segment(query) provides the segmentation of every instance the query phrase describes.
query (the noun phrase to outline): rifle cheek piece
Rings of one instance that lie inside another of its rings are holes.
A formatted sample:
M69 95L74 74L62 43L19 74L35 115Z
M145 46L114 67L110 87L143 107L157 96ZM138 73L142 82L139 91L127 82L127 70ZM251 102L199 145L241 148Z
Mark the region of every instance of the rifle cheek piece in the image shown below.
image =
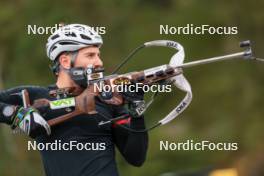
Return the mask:
M78 67L72 68L69 70L69 74L72 80L78 85L83 88L87 88L91 81L103 78L103 74L104 68L94 68L93 66L89 66L86 68L82 67Z
M78 85L81 87L86 88L87 86L87 80L85 75L85 71L84 68L80 67L76 67L78 68L71 68L69 71L70 76L73 81Z

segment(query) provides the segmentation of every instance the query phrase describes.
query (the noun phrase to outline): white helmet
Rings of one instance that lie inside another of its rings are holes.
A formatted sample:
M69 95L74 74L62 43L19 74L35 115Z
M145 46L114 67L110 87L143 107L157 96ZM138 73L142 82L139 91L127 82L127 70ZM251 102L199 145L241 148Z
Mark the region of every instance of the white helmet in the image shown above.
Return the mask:
M50 36L46 45L47 52L47 56L53 61L63 52L66 51L76 51L82 48L93 45L97 45L100 47L103 43L101 36L89 26L80 24L69 24L71 25L66 25L62 27L61 27Z

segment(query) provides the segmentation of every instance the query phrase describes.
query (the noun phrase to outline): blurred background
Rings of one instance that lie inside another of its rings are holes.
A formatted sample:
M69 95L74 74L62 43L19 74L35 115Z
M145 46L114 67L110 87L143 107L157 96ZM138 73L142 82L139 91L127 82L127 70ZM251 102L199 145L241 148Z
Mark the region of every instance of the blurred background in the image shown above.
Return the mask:
M112 1L104 0L60 0L56 1L46 0L15 0L11 1L0 0L0 89L5 89L20 85L39 85L44 86L54 83L55 79L49 68L49 61L45 52L45 46L48 35L27 35L27 25L52 26L61 22L68 23L81 23L93 26L106 26L106 32L103 36L104 42L101 52L107 75L133 49L147 41L162 39L167 39L176 41L184 45L186 56L185 62L241 51L238 44L242 40L251 39L256 57L264 57L263 43L264 33L264 1L258 0L229 0L215 1L203 0L199 1L191 0L116 0ZM150 132L149 150L146 162L142 167L136 168L126 163L119 153L117 158L120 175L133 176L154 175L173 176L188 175L207 176L211 172L211 176L216 176L210 171L216 168L232 168L236 171L230 171L219 175L226 176L264 176L264 135L263 130L264 116L263 100L264 78L264 64L252 61L226 61L228 62L215 63L184 70L187 78L192 86L194 96L193 101L187 110L177 119L167 125L156 129ZM23 135L14 135L6 125L0 124L0 175L6 176L21 175L33 176L44 175L40 155L37 151L27 151L27 142L28 138ZM188 24L200 25L207 24L213 26L238 26L238 34L234 35L159 35L159 25L184 26ZM238 151L160 151L159 146L160 140L178 143L193 139L196 143L205 140L216 142L233 142L238 143ZM137 54L119 73L143 69L168 63L174 51L167 48L149 48ZM146 119L154 122L164 117L183 98L184 94L173 88L173 92L160 95L146 114Z

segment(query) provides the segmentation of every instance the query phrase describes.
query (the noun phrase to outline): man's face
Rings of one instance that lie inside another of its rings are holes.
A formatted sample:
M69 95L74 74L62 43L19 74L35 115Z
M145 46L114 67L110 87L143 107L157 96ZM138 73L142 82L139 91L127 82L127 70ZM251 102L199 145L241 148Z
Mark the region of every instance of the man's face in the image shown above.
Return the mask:
M87 67L89 65L94 65L92 66L96 68L98 67L102 67L103 65L103 63L101 59L100 58L100 51L98 47L96 46L89 46L91 47L87 47L80 49L77 55L74 65L74 67Z

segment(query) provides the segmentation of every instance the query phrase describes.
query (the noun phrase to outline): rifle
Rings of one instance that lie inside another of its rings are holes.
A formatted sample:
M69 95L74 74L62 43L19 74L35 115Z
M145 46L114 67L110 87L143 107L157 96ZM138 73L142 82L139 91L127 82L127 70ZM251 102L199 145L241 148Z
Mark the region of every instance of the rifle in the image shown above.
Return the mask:
M142 83L145 85L151 85L167 79L173 77L182 73L182 69L175 69L171 67L163 65L163 66L156 67L142 71L138 72L134 72L121 75L112 75L102 78L94 80L83 90L79 88L75 87L57 89L49 92L50 96L55 97L61 97L62 94L65 97L69 95L76 97L68 98L63 98L53 101L46 99L39 99L34 101L32 105L29 101L29 95L26 89L22 90L23 100L25 107L33 106L32 107L37 109L43 106L48 106L52 109L55 109L71 107L75 107L74 111L56 118L49 120L48 123L51 127L65 121L75 116L82 114L96 114L97 112L95 108L95 96L101 96L101 93L97 87L95 87L95 84L99 84L110 85L112 88L116 85L120 85L124 83L129 84L134 81ZM108 104L120 105L124 104L124 100L122 96L117 92L113 92L113 96L109 99L100 99ZM57 107L55 105L57 102Z
M108 104L120 105L124 103L124 97L117 92L115 92L109 97L105 96L104 92L100 92L94 85L109 85L111 86L123 84L128 84L132 82L137 82L146 85L153 85L165 80L172 80L176 86L182 90L186 91L188 95L174 110L158 123L159 125L168 123L183 111L189 104L192 98L191 90L188 81L182 78L183 68L187 68L200 65L205 64L238 58L242 58L252 60L261 60L258 58L253 57L250 41L244 41L240 43L240 47L244 49L244 51L226 55L195 61L187 63L183 63L184 57L184 51L182 46L178 42L163 40L158 40L145 43L134 51L135 52L129 55L132 56L140 49L144 47L160 46L171 47L179 51L171 58L170 64L167 64L140 71L132 72L120 75L114 74L107 76L103 76L102 69L92 71L91 68L87 68L84 72L80 73L86 75L88 88L82 89L74 87L58 89L50 92L50 95L54 97L58 97L58 100L52 101L45 99L36 100L32 105L29 101L27 90L22 90L24 106L27 107L31 106L35 108L38 108L42 106L48 106L52 109L71 107L75 107L74 111L56 118L49 120L48 125L53 126L59 124L76 116L82 114L96 114L97 112L95 108L95 97L103 97L101 100ZM122 66L126 63L129 58L129 56L125 61L118 66L114 73ZM74 96L71 98L64 98L68 95ZM79 75L79 72L75 73Z

